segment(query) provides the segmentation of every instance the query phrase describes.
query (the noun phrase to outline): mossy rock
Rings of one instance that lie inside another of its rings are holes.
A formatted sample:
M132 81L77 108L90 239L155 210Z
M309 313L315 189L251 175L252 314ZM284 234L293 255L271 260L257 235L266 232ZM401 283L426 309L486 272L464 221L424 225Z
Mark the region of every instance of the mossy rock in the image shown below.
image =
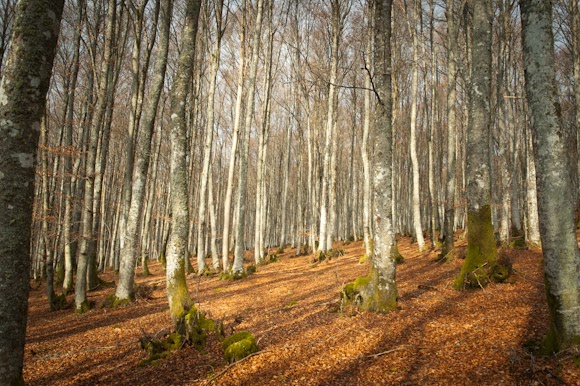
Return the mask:
M166 358L171 355L171 352L181 348L184 342L183 342L181 334L175 332L160 340L144 337L140 339L140 347L147 352L147 358L139 362L138 366L153 365L157 365L160 359Z
M229 364L240 360L258 351L259 349L255 337L249 332L243 331L235 334L225 339L222 344L224 351L224 358Z
M249 266L245 268L245 271L246 275L250 275L256 273L257 271L257 266L255 265L249 265Z
M273 253L275 254L269 254L267 257L268 262L271 263L277 262L281 259L280 258L278 253Z

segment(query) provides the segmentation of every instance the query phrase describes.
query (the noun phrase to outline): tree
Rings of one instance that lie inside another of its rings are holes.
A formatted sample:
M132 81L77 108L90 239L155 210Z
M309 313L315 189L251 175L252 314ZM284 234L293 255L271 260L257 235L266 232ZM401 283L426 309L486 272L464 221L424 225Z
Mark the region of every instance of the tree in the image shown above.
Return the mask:
M97 152L99 132L103 124L107 107L107 100L111 69L111 62L114 28L116 17L116 0L108 0L107 23L105 35L105 45L101 67L101 79L94 116L90 127L87 155L85 162L85 176L82 225L82 239L78 258L75 288L75 305L77 312L84 312L90 308L86 298L87 282L87 274L91 263L95 259L97 243L93 221L96 214L93 210L94 193L96 182Z
M164 84L169 44L169 38L172 15L173 0L161 1L160 8L161 21L159 37L159 50L153 76L153 85L150 93L151 97L146 108L143 129L139 132L138 141L140 148L136 156L133 181L130 187L132 191L126 227L125 242L122 248L120 258L119 283L115 295L119 300L129 300L133 297L134 274L137 257L138 228L144 203L145 187L151 154L153 131L159 102Z
M420 184L419 163L417 153L417 140L416 136L417 128L417 107L418 103L419 61L418 53L419 49L419 41L417 28L417 24L419 20L419 13L422 12L421 0L414 0L413 20L408 24L413 42L412 84L410 130L410 154L412 166L412 202L413 226L418 247L420 253L424 248L424 240L421 221L420 190Z
M167 293L172 321L179 331L183 326L183 317L192 305L185 279L185 264L188 236L189 214L188 204L186 150L187 146L186 125L186 102L189 92L195 57L196 36L201 5L201 0L187 0L185 25L183 29L182 44L171 94L170 124L171 128L171 210L172 214L171 223L172 230L168 241L166 273Z
M0 225L0 384L9 385L23 384L22 372L28 301L30 262L29 250L31 230L35 172L35 159L40 131L40 122L43 114L57 43L64 4L64 0L21 0L17 6L11 41L11 47L0 85L0 131L2 139L0 143L0 211L4 220Z
M448 44L447 59L448 86L447 89L447 149L447 171L445 195L445 209L443 233L444 237L444 244L442 250L442 256L448 254L454 247L454 239L455 200L456 148L456 115L455 111L456 97L456 57L457 45L454 9L455 0L446 0L447 8L446 12L447 18L447 40Z
M470 2L473 14L471 57L471 73L469 107L469 119L467 141L467 187L468 243L467 256L455 284L457 288L484 286L495 273L497 256L491 214L490 171L490 153L489 148L491 81L492 5L490 0L479 0Z
M557 352L580 342L580 254L576 239L573 202L575 204L570 161L567 151L566 137L563 133L563 129L555 79L554 46L552 27L552 2L539 0L519 0L522 19L522 35L525 71L526 94L531 113L532 123L532 134L537 173L538 208L540 223L540 232L544 257L544 270L546 289L551 320L549 333L544 342L545 349L550 352Z
M378 312L387 312L395 308L397 301L395 249L395 236L392 223L392 150L392 97L391 74L392 70L391 57L391 22L392 0L376 0L374 14L374 28L375 40L373 84L377 101L375 109L375 120L373 128L375 141L373 185L374 206L373 217L376 225L374 235L374 249L371 261L370 276L364 280L358 280L361 286L354 289L359 292L362 299L362 308Z
M237 275L243 271L243 256L245 248L244 238L245 220L247 193L248 157L251 129L252 118L254 113L255 94L255 88L257 72L262 24L263 6L263 0L258 0L257 7L257 12L253 35L250 42L251 50L251 61L250 61L247 99L245 108L246 110L245 122L241 129L244 135L240 150L240 167L238 183L238 200L236 208L237 221L236 228L236 242L235 247L234 262L232 266L232 272Z

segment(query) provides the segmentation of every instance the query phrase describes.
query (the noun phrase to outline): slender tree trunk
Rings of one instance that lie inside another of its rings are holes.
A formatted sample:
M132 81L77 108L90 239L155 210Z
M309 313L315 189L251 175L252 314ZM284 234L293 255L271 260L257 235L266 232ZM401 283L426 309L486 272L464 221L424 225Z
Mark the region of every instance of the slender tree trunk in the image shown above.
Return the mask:
M490 155L489 139L490 131L491 68L492 28L492 7L491 0L472 1L473 12L471 74L469 111L470 117L467 135L467 178L468 244L467 255L455 284L457 288L482 286L493 278L497 257L491 214Z
M272 29L272 21L270 17L267 64L266 65L267 69L264 76L265 89L266 93L262 114L262 121L261 130L258 142L258 155L256 183L255 232L254 237L254 259L256 266L260 263L264 257L264 239L265 209L265 197L266 193L265 184L265 163L267 142L270 125L270 114L272 79L273 40L274 36ZM270 3L270 15L272 15L272 9L273 3Z
M167 262L166 270L167 292L171 318L178 331L182 333L184 313L188 311L192 304L185 280L185 263L187 248L189 218L187 186L187 166L186 162L187 146L186 123L186 101L189 94L195 56L196 36L201 5L201 0L187 0L186 17L182 38L182 44L171 94L170 124L171 128L171 209L172 214L171 223L171 233L168 241L166 258Z
M125 242L121 250L119 276L119 282L115 295L119 300L127 300L133 298L134 277L135 267L137 259L138 233L145 194L145 188L151 156L152 140L158 106L163 89L168 57L169 37L173 4L172 0L167 1L161 0L160 12L161 16L161 22L159 36L159 50L157 54L149 100L146 108L143 127L138 136L139 150L135 162L135 168L131 186L125 186L126 189L131 188L132 190L125 234Z
M223 219L224 217L222 240L222 267L224 272L229 271L229 263L230 229L231 210L233 190L236 156L242 109L243 90L245 74L246 53L245 52L245 14L246 0L242 0L241 8L243 12L240 40L240 48L237 91L236 100L236 106L229 163L227 184L224 204Z
M415 0L415 5L413 15L412 31L413 41L412 87L411 104L410 139L410 154L412 166L413 191L412 196L413 220L413 225L419 251L423 251L424 247L424 240L421 221L420 186L419 163L417 153L417 146L416 129L418 96L419 66L419 57L418 59L419 42L417 28L417 23L419 18L418 14L421 10L420 0Z
M246 105L246 113L244 125L242 128L244 135L244 141L240 150L240 163L238 185L238 204L236 208L236 215L237 219L236 230L236 239L234 259L232 270L233 274L240 274L243 270L243 257L245 249L245 240L244 236L247 193L248 157L252 118L254 113L255 90L261 35L263 8L263 0L258 0L256 19L252 38L250 43L251 47L251 60L249 70L248 91Z
M538 204L544 264L545 281L551 320L549 333L544 342L545 350L552 352L558 352L580 342L580 254L576 238L574 212L575 203L571 171L571 160L567 151L566 135L562 135L562 125L555 78L554 43L552 28L552 5L550 1L532 0L520 1L520 9L522 16L522 29L526 87L526 93L532 117L532 133L537 171Z
M320 226L318 252L323 253L333 247L327 242L332 239L326 234L333 231L329 227L329 209L330 205L329 194L332 173L331 166L332 148L331 148L334 135L335 107L335 103L336 83L338 67L338 52L340 37L340 6L338 0L333 0L331 5L332 9L332 50L330 74L328 100L327 118L325 135L324 156L322 183L322 192L320 206Z
M536 168L534 159L531 135L527 134L526 137L526 157L527 175L526 180L527 186L526 193L527 215L528 220L527 223L527 245L531 247L536 247L540 246L541 242L539 226L537 193L536 180Z
M447 106L447 163L446 189L445 204L444 229L443 228L444 242L442 250L442 256L447 255L454 247L455 196L456 184L455 178L456 172L456 115L455 111L456 99L456 56L457 48L454 9L455 0L447 0L447 40L448 48L447 65L448 69Z
M81 245L78 259L75 292L75 305L77 312L85 312L89 307L86 297L87 283L87 274L89 262L93 261L96 253L96 237L93 226L93 204L95 180L95 171L97 159L97 149L99 133L101 130L108 101L107 95L111 68L112 40L116 15L116 0L108 0L109 7L107 13L105 40L105 45L101 69L101 81L90 131L88 149L85 164L85 172Z
M72 72L69 84L67 114L65 125L65 146L69 149L64 159L64 198L65 202L63 232L64 241L64 268L65 274L63 282L63 293L65 296L73 289L73 264L72 241L71 236L72 226L71 222L73 205L71 192L73 183L73 170L72 157L75 155L73 151L73 137L74 111L76 92L76 87L79 71L81 33L82 31L84 0L77 0L78 14L78 19L74 39L74 51L72 63Z
M369 29L369 34L366 46L366 56L369 60L365 60L365 65L367 72L365 78L364 105L364 111L363 134L361 149L364 178L363 193L363 222L365 250L367 258L371 258L373 253L371 225L372 218L371 215L372 210L371 199L371 169L370 165L368 144L371 121L371 76L370 69L373 67L371 62L373 50L373 40L374 27L371 25Z
M49 85L64 4L64 0L20 0L17 5L11 40L11 49L2 76L0 87L0 134L0 211L3 220L0 224L0 342L0 385L24 385L22 374L28 305L29 279L31 264L30 247L34 196L35 162L40 131L40 122L45 109L46 95Z
M210 79L208 98L207 121L203 160L200 182L197 230L197 255L198 275L202 275L207 269L205 261L205 247L204 236L206 232L206 193L210 166L210 162L212 157L214 117L215 106L214 105L216 86L221 54L222 16L223 0L216 2L216 39L214 44L211 62Z

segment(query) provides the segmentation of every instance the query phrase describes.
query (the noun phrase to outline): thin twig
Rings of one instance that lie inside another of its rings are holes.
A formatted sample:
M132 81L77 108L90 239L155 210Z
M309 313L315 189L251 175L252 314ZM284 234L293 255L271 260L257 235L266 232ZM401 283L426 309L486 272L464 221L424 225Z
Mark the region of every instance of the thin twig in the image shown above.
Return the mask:
M364 358L378 358L378 357L386 355L393 352L400 351L407 349L426 349L426 347L422 347L410 345L404 345L406 346L401 346L396 348L381 352L375 354L365 355L361 357Z

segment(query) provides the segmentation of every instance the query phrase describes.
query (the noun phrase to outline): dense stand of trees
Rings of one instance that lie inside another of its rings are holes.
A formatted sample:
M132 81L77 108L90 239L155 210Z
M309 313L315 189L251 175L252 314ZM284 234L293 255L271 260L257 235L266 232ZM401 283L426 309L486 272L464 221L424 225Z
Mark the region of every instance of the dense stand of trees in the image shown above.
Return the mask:
M98 273L109 269L119 272L115 302L131 302L136 268L147 274L147 260L160 259L166 264L170 308L176 326L192 303L185 285L185 272L231 271L233 275L243 274L243 252L253 247L255 264L263 262L269 248L297 247L297 254L309 253L321 260L337 240L364 239L371 267L370 280L363 295L365 308L386 312L396 305L395 263L397 234L412 236L420 251L442 242L442 257L452 258L456 230L468 231L468 253L456 287L481 286L501 273L495 244L523 243L544 247L555 347L565 347L579 332L579 255L574 236L575 215L580 196L578 144L580 121L580 10L576 0L520 0L520 8L509 0L371 0L294 1L284 0L76 0L66 2L47 101L40 130L29 258L3 245L2 259L27 260L23 268L35 278L46 278L50 305L54 308L74 287L77 312L89 309L85 293L101 285ZM18 76L11 67L20 49L18 14L27 10L8 0L0 2L0 68L4 100L8 94L6 85ZM0 180L4 185L9 165L2 162ZM20 0L20 4L47 2ZM2 109L20 109L3 103Z

